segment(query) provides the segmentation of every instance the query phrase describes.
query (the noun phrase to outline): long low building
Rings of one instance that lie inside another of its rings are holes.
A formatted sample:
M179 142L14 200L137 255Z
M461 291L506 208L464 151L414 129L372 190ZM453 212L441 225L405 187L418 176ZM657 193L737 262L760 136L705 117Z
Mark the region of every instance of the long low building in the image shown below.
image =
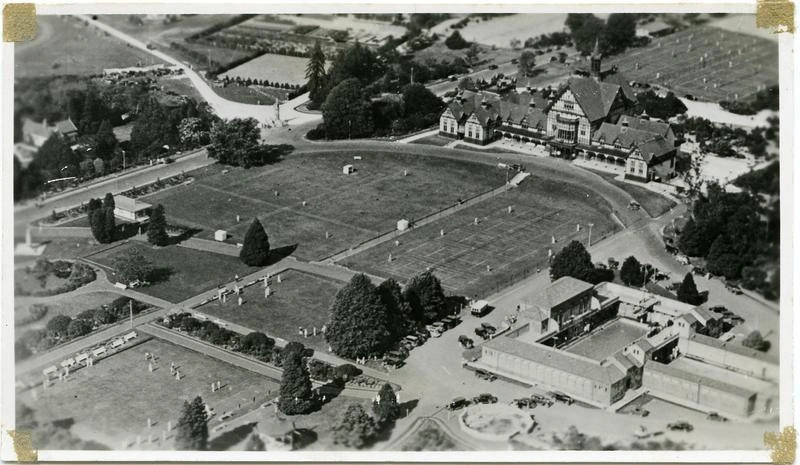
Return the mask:
M735 372L684 357L680 357L666 365L652 360L645 365L643 377L643 386L650 391L651 395L706 411L713 411L744 418L757 414L772 415L777 407L777 389L774 384Z

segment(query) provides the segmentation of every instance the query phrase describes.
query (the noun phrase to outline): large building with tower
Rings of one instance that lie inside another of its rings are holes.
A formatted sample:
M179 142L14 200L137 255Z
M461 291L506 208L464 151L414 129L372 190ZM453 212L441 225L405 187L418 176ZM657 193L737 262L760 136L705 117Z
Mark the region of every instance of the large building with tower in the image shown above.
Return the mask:
M495 93L460 91L447 106L440 117L440 135L479 145L485 145L501 138L505 138L547 147L550 155L569 159L584 158L623 167L626 178L644 182L674 177L677 152L676 138L669 124L651 119L642 111L627 78L614 67L603 70L601 54L595 46L588 70L578 69L568 81L555 92L546 94L530 87L520 88L520 92L502 98Z
M774 416L778 406L778 361L776 357L744 347L739 340L724 341L711 335L719 335L720 318L712 312L638 289L610 283L594 285L564 276L542 291L521 296L516 322L482 345L480 358L464 363L467 367L489 371L503 378L545 390L563 393L577 400L603 408L617 409L644 393L698 410L742 418L766 418Z

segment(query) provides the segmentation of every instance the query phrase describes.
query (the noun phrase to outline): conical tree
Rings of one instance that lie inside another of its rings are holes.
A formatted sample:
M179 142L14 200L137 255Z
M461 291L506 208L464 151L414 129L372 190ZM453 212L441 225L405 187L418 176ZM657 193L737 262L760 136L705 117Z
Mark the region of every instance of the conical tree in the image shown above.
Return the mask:
M270 246L267 234L259 220L256 217L251 224L245 236L243 246L240 252L240 258L243 263L250 266L261 266L266 265L269 257Z
M376 288L365 274L356 274L348 284L338 291L331 308L330 319L325 334L326 340L335 354L348 358L353 358L383 354L391 342L391 321L383 304Z
M691 273L687 273L677 291L677 296L679 301L693 305L701 305L702 300Z
M147 231L148 241L152 244L159 246L163 246L167 244L169 240L169 237L166 231L166 222L165 213L163 205L159 204L154 208L150 218L150 220Z
M389 383L385 383L382 387L378 394L378 398L373 402L373 408L378 424L383 426L393 421L397 418L399 411L396 395L394 391Z
M301 351L294 351L294 350L284 355L282 366L283 370L279 393L278 409L285 414L290 415L310 413L316 406L316 400L313 393L311 380Z
M181 450L206 450L208 443L208 427L207 423L208 419L205 405L201 397L197 396L191 403L184 401L182 412L176 428L175 445L176 449Z
M428 323L446 315L446 302L444 292L439 279L430 271L426 271L413 277L406 286L405 292L405 296L412 309L413 313L419 321Z
M325 65L326 59L319 40L317 40L312 50L306 70L305 76L308 80L307 87L309 91L309 98L315 107L319 107L326 97L324 93L325 84Z
M104 243L106 239L105 227L106 223L104 210L102 207L102 202L98 199L90 199L87 210L90 227L93 236L99 243Z

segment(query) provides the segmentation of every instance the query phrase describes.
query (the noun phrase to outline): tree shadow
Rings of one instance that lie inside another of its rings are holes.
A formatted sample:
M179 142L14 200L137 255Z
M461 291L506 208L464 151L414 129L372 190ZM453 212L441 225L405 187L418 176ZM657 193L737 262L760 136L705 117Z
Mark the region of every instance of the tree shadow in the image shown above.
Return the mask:
M294 150L294 146L289 144L265 144L259 147L259 150L256 154L245 161L243 166L246 168L257 167L276 163Z
M175 236L170 236L167 245L176 245L192 237L203 230L199 228L189 228L179 235Z
M54 420L51 422L55 427L65 429L69 429L73 426L75 422L74 418L70 417L71 418L66 418L62 419Z
M271 265L276 263L289 256L298 248L298 244L293 244L286 246L280 247L270 250L269 256L267 261L267 265Z
M339 379L329 381L329 382L323 385L318 388L320 402L320 406L321 406L330 402L341 394L345 388L345 384Z
M149 280L151 284L153 284L167 281L175 272L174 268L168 267L156 267L150 272L148 281Z
M405 418L409 416L418 405L419 401L418 399L414 399L405 402L398 405L398 419Z
M227 450L247 438L252 432L257 424L256 422L252 422L240 426L224 433L208 442L208 450L220 451Z

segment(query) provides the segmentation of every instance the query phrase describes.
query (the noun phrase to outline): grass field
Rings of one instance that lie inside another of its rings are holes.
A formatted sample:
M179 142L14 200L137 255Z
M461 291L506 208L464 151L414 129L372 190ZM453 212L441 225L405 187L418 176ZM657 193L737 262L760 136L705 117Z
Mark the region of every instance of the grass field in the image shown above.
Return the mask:
M549 247L555 252L573 239L587 241L587 223L594 223L592 234L593 242L617 230L617 226L610 217L611 206L592 191L583 187L553 181L533 175L524 181L518 188L460 211L446 218L410 231L399 238L400 246L388 242L343 260L342 264L351 268L404 281L430 266L450 293L471 296L484 296L547 266ZM551 235L555 235L558 244L551 244ZM576 224L582 224L581 231L576 231ZM508 213L508 205L513 207L512 213ZM388 257L391 252L393 260L389 262ZM475 217L480 223L474 225ZM439 236L442 229L446 235Z
M180 15L180 21L169 23L164 23L164 15L134 15L142 20L142 24L137 24L129 20L130 15L100 15L99 20L110 25L123 32L145 42L153 42L167 47L170 41L180 41L190 35L213 25L230 19L232 15L197 14L195 15Z
M605 66L617 66L629 79L663 85L677 92L680 97L690 93L700 99L715 102L734 99L737 95L742 100L755 93L760 85L778 84L778 43L765 39L705 26L690 28L652 41L647 47L637 48L604 61ZM700 64L701 56L705 61L705 65Z
M257 270L258 268L245 266L238 258L176 246L171 246L155 249L147 244L132 242L88 257L86 258L111 270L114 259L130 248L135 247L150 261L163 278L153 282L148 286L138 289L140 292L172 302L176 303L225 283L232 281L235 275L244 276ZM109 279L114 281L114 276L109 271Z
M32 398L30 390L20 394L21 400L34 410L38 422L59 421L72 424L71 431L84 440L94 440L114 449L124 449L124 445L135 442L137 436L141 436L145 443L131 446L132 449L174 449L174 429L164 443L161 433L166 430L168 420L175 427L184 400L192 400L197 394L220 415L224 412L237 409L238 405L251 406L254 395L259 406L266 399L268 391L276 392L278 385L270 379L158 339L152 339L101 361L90 368L71 373L68 383L56 383L44 391L37 387L37 398ZM152 353L157 357L156 370L149 372L144 352ZM172 361L176 364L183 377L179 382L171 375L169 368ZM214 393L210 393L210 384L218 380L223 383L222 389ZM216 417L209 422L210 429L219 423ZM149 435L158 439L152 443L146 442ZM153 423L152 428L147 427L148 417Z
M278 83L301 84L305 82L305 72L308 62L307 58L296 57L281 55L267 53L232 69L220 76L233 78L240 77L244 79L250 78L262 80L265 79L272 83L276 82Z
M161 87L165 92L169 91L174 92L180 95L184 95L195 100L198 103L204 102L205 100L186 76L182 77L176 78L165 78L159 79L157 85Z
M259 331L274 337L279 337L289 341L295 340L318 350L327 350L320 328L328 322L329 308L337 292L345 283L316 275L294 270L288 270L280 274L282 282L277 284L277 275L273 276L269 299L264 299L264 288L262 284L255 284L242 291L243 305L238 307L232 298L224 305L216 301L197 308L198 312L217 317ZM308 339L298 334L298 327L308 328L309 333ZM312 327L318 328L317 336L312 336Z
M265 226L273 248L297 244L296 257L309 260L318 260L395 228L398 219L418 219L503 184L506 174L485 165L452 160L391 153L360 152L361 160L353 160L354 153L323 153L292 155L273 165L246 170L234 168L224 175L219 168L204 171L207 175L197 175L196 182L146 197L147 202L164 204L169 221L203 229L199 237L211 237L216 229L224 229L240 243L252 218L257 215ZM346 164L353 164L357 170L355 174L344 175L341 167ZM240 215L241 222L236 224L236 215ZM408 176L404 176L403 169L408 169Z
M441 147L445 146L454 141L453 139L441 136L437 134L434 135L415 140L409 143L415 144L432 145Z
M104 68L111 68L153 64L161 61L144 51L136 49L115 38L108 36L103 32L86 24L81 20L68 16L37 15L38 32L34 41L17 43L14 48L15 64L15 77L29 77L59 75L81 75L100 74Z
M617 174L592 170L610 183L622 189L633 197L651 217L658 217L665 213L678 204L674 201L660 194L638 185L622 181L616 179Z
M250 87L242 85L231 84L226 87L214 86L212 88L216 93L225 99L240 103L260 105L273 105L275 102L275 97ZM273 110L266 109L263 111L268 112Z
M121 295L111 292L92 292L79 295L59 298L59 296L49 297L46 302L38 302L43 303L48 307L47 315L40 320L25 326L25 329L40 327L44 327L47 320L58 314L74 317L79 313L86 310L97 308L105 304L109 304ZM15 322L29 315L28 311L33 302L29 299L19 298L15 302L14 310Z

